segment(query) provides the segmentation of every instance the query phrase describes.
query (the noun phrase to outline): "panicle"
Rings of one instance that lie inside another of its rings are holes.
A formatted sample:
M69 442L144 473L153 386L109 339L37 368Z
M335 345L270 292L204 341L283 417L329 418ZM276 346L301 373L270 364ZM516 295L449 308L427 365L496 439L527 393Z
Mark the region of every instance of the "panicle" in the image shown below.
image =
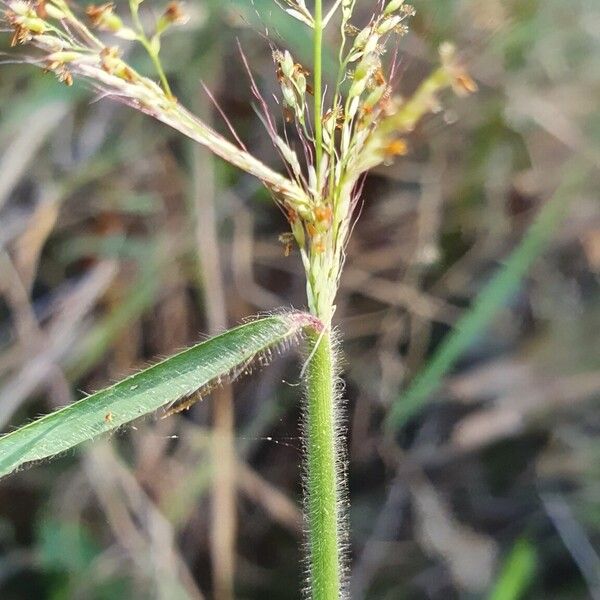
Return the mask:
M415 13L414 7L403 0L388 0L366 26L360 28L350 23L356 0L341 0L341 19L340 30L342 41L339 57L340 73L330 107L320 115L312 115L313 120L320 119L322 126L323 154L318 175L310 154L306 170L306 180L297 176L300 166L289 142L278 138L276 144L289 169L311 199L306 211L286 213L307 274L307 294L311 311L327 320L331 314L352 222L353 208L357 200L360 178L367 171L380 164L388 165L408 152L407 136L425 114L439 110L438 93L450 86L458 95L465 95L476 90L476 84L459 62L452 45L444 44L439 48L442 66L430 75L410 98L404 99L396 95L386 73L385 49L389 39L407 34L407 22ZM300 136L315 144L308 123L306 71L294 60L289 52L277 50L273 54L286 122L296 120Z
M159 58L162 34L173 26L185 24L187 19L182 3L170 0L156 19L151 33L147 33L137 12L142 0L129 0L131 16L127 23L116 13L113 1L89 5L85 11L89 27L72 10L66 0L0 0L4 5L3 16L12 31L11 45L29 44L41 52L38 63L67 85L72 85L76 76L84 78L104 93L154 117L209 148L217 155L261 180L273 195L289 221L291 232L281 237L285 253L289 254L292 239L297 244L307 276L307 294L311 311L327 321L333 313L334 301L363 173L380 164L388 164L408 151L407 136L425 114L439 110L439 92L450 87L460 96L475 92L477 86L457 57L453 45L445 43L440 46L441 66L425 79L411 97L405 99L395 95L387 71L386 43L406 33L408 19L414 15L414 7L403 0L391 0L382 4L366 26L359 28L351 23L356 0L337 0L323 22L327 23L341 6L339 72L330 107L321 114L312 114L307 97L313 94L309 71L286 50L273 50L276 77L280 87L284 120L295 125L295 137L290 141L288 129L281 137L265 107L265 120L269 134L287 170L287 176L278 173L248 153L242 143L234 145L183 108L172 93ZM161 85L139 73L123 60L119 46L96 36L95 31L117 38L137 41L147 51L156 69ZM304 0L276 0L287 13L310 27L315 25ZM317 152L314 130L317 120L321 123L322 141L321 152ZM295 144L300 144L305 163L301 163ZM253 93L265 104L252 78ZM321 154L318 167L314 158Z

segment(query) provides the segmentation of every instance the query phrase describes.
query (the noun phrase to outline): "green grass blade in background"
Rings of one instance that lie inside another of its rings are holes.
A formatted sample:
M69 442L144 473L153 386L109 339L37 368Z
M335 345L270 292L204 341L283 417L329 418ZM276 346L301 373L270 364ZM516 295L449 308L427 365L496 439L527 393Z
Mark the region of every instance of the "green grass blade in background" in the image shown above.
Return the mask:
M522 240L508 258L503 266L477 296L472 306L461 318L452 332L448 334L424 368L416 377L405 393L392 405L386 421L386 427L390 432L400 427L422 407L429 397L440 385L443 378L452 368L474 340L485 330L508 299L518 288L522 280L537 257L543 252L563 218L569 201L586 176L583 168L573 168L563 179L562 183L552 198L540 209L539 213Z
M536 570L537 560L535 549L531 543L526 540L522 539L517 541L505 561L501 571L488 600L518 600L523 597L532 581Z
M256 319L203 342L159 363L108 388L41 418L0 438L0 476L10 473L24 463L46 458L69 449L78 444L121 426L191 394L221 377L225 378L238 369L243 370L248 363L275 347L298 338L303 327L310 323L311 318L300 313L290 313Z

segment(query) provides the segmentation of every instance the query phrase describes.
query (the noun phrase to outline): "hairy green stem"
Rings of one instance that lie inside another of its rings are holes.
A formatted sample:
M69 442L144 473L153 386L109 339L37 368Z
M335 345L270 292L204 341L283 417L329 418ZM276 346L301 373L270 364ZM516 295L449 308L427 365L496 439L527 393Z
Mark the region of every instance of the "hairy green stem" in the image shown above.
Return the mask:
M307 369L307 397L306 420L307 452L306 509L308 519L310 588L312 600L339 600L341 590L341 563L339 501L340 487L338 481L336 417L336 377L333 351L329 331L323 333L313 332L310 336L311 353Z
M313 40L314 60L314 119L316 168L317 178L320 178L320 166L323 152L322 145L322 51L322 33L323 29L322 14L322 0L315 0L314 17L314 36Z

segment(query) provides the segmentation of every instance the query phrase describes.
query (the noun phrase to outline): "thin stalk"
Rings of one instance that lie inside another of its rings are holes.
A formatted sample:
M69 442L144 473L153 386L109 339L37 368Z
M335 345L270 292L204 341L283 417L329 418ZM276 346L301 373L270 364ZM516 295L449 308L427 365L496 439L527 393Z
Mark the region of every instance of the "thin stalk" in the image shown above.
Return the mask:
M145 36L144 38L140 40L147 51L150 57L159 77L164 91L168 98L174 98L169 82L161 62L158 56L154 51L151 46L151 45Z
M341 555L339 523L339 492L337 458L335 366L330 336L327 331L322 333L313 332L310 336L311 354L307 369L307 398L306 421L307 453L306 513L308 519L310 584L312 600L336 600L340 599L341 583Z
M322 0L315 0L314 17L314 39L313 37L314 63L314 118L316 169L318 179L320 176L320 166L323 152L322 145L322 86L322 34L323 30L322 7Z
M157 52L153 47L145 32L143 25L139 16L139 6L140 2L137 0L130 0L129 4L133 23L138 35L138 40L143 46L147 52L156 70L161 82L161 84L165 93L169 98L174 98L165 72Z

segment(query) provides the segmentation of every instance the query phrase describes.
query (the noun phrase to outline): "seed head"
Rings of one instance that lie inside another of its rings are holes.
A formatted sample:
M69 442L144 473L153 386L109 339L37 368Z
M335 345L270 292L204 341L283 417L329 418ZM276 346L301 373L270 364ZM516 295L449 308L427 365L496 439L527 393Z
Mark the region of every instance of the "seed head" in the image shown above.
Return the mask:
M172 0L167 6L163 14L163 18L168 22L172 24L186 24L189 20L189 16L185 12L181 3L176 0Z
M99 5L89 5L86 10L86 14L88 17L92 26L99 29L115 33L119 31L123 28L123 23L120 17L114 13L114 3L109 2Z
M404 2L404 0L391 0L386 6L384 10L384 15L388 15L392 14L398 10L402 5Z
M407 100L394 96L384 60L386 44L391 37L405 34L407 18L414 14L414 8L402 0L385 0L367 26L360 30L349 23L357 0L341 0L341 30L353 39L341 49L340 64L346 72L347 85L336 85L331 108L311 117L322 122L321 159L315 165L315 126L307 122L310 112L306 96L313 93L308 70L287 51L275 50L273 54L276 77L281 89L283 113L287 123L295 120L306 163L302 165L293 143L287 136L280 137L269 113L265 115L269 135L286 166L287 176L277 173L249 154L236 136L237 145L230 142L187 111L172 96L160 62L157 67L161 85L138 73L125 62L118 47L106 45L91 32L70 9L66 0L0 0L5 5L4 16L13 30L12 45L30 42L42 53L41 64L67 85L72 85L74 76L81 76L94 83L100 91L158 119L211 149L214 153L256 177L266 185L288 218L291 232L280 237L286 255L290 253L293 240L298 246L307 277L307 294L311 310L328 321L333 313L333 304L356 203L361 174L377 165L386 164L407 153L406 137L423 115L439 108L438 92L451 86L460 96L475 91L476 84L456 58L453 47L446 44L440 50L442 65ZM86 13L92 26L125 39L139 40L157 64L162 34L169 26L186 23L187 19L179 0L170 0L156 23L152 36L148 37L138 19L133 19L133 29L124 26L111 1L88 5ZM312 17L303 0L276 0L288 13L312 27ZM129 0L132 16L136 17L141 0ZM252 80L254 94L265 104Z
M19 0L14 0L7 4L8 8L5 12L5 16L6 20L13 31L13 35L11 39L12 48L18 44L24 44L32 40L35 36L40 35L46 32L47 26L43 19L39 17L33 4Z
M478 88L477 84L467 72L456 56L456 49L451 43L445 42L440 47L439 51L443 66L451 78L451 84L454 91L457 95L463 97L475 92Z
M327 205L323 206L317 206L315 209L315 215L317 224L320 229L327 229L330 227L333 220L333 212L331 207Z

